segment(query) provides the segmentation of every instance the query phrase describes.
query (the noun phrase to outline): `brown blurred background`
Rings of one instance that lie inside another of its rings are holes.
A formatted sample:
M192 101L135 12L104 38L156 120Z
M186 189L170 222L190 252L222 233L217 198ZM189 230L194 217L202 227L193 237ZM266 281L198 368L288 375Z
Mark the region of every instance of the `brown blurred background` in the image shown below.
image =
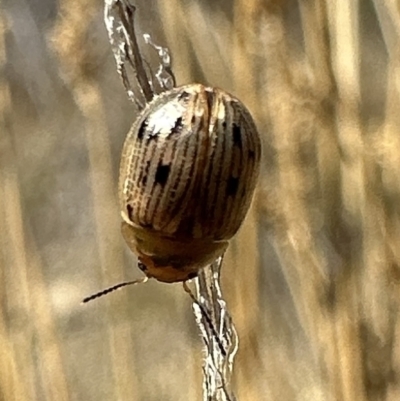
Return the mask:
M197 81L220 87L238 96L252 110L264 143L264 158L260 182L249 217L229 250L223 266L223 288L239 334L240 348L235 367L235 391L239 401L341 401L400 400L400 322L399 318L400 248L400 50L400 3L396 0L136 0L138 30L150 33L156 43L169 46L178 85ZM201 378L202 346L191 310L191 302L180 286L154 282L120 291L83 307L80 299L108 285L140 276L134 256L128 252L120 234L116 184L121 145L136 114L118 78L103 21L103 2L98 0L2 0L0 12L0 401L202 400Z

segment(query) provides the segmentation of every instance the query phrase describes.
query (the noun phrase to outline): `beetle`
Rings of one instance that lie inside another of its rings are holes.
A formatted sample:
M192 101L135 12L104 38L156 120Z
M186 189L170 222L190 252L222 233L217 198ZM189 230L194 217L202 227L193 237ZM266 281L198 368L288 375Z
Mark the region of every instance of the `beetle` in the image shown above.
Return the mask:
M147 277L168 283L183 281L196 277L200 269L211 263L224 253L230 240L239 229L249 208L259 174L261 151L261 140L251 115L241 101L223 90L198 84L190 84L163 92L146 105L132 126L126 138L123 148L120 167L119 190L120 208L122 219L122 234L129 248L139 257L139 266Z
M142 279L120 283L85 298L85 303L128 285L146 282L150 277L165 283L183 282L185 290L193 297L185 282L197 276L199 271L223 255L230 240L239 229L250 206L260 169L261 141L251 114L238 99L221 89L197 84L190 84L163 92L146 105L133 124L125 140L121 157L119 181L119 201L122 220L121 227L122 235L130 249L138 256L138 266L146 274Z

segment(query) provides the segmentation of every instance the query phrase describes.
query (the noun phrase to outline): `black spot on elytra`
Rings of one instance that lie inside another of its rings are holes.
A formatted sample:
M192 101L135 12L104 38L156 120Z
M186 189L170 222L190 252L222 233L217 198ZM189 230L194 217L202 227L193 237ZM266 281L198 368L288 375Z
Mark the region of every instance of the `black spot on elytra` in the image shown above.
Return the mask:
M155 179L156 183L161 184L159 185L164 186L166 183L168 179L169 174L170 174L171 167L172 166L168 165L159 164L156 172Z
M138 132L138 139L141 140L143 139L147 126L148 123L147 120L144 120L141 125Z
M129 220L132 221L133 221L133 208L129 203L126 208L127 208L127 212Z
M232 127L233 137L234 145L238 146L241 150L242 147L242 143L241 132L240 126L234 123Z
M178 100L181 101L187 101L189 99L190 95L188 92L183 91L178 97Z
M177 133L181 132L183 126L182 121L182 117L178 117L176 121L174 126L171 131L171 133Z
M222 124L223 129L225 130L227 126L227 125L226 121L223 121Z
M235 196L238 190L239 184L239 178L235 177L229 177L228 181L227 182L227 186L226 190L227 196Z
M253 150L249 150L248 155L248 156L250 159L254 159L255 157L255 152Z

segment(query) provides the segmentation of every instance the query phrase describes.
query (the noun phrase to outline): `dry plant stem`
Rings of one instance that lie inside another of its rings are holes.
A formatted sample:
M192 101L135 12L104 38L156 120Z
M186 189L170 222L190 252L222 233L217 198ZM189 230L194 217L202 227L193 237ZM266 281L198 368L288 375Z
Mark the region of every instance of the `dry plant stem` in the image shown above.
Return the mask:
M127 1L121 0L106 0L104 16L105 22L116 61L118 71L121 77L126 90L130 99L135 101L140 109L153 98L154 94L145 70L144 65L137 42L134 24L134 16L136 8ZM133 94L134 92L128 78L126 66L126 61L130 64L138 82L139 88L144 97L145 102L139 100Z
M380 218L379 225L375 224L370 231L379 235L379 241L374 248L374 260L380 261L375 268L375 274L371 275L370 291L374 288L376 294L376 277L380 278L380 285L383 278L388 289L386 302L391 306L384 308L376 302L377 297L370 298L371 320L374 325L374 332L378 334L387 351L381 354L386 368L374 373L376 377L379 372L384 379L388 372L400 372L400 324L394 313L399 313L398 295L399 289L398 271L392 266L400 266L400 249L399 245L400 231L400 210L399 206L400 186L398 175L398 167L400 163L400 140L399 136L400 118L398 111L400 104L400 92L398 82L400 82L400 68L398 43L400 39L400 11L393 1L387 0L382 3L386 6L386 15L390 15L390 19L383 21L385 13L378 13L382 27L383 34L390 57L388 67L387 96L386 100L385 121L379 136L378 147L376 142L371 144L374 150L378 149L379 164L381 169L380 184L383 197L374 197L376 206L374 211ZM396 383L388 383L386 401L393 401L400 399L400 386ZM375 0L375 6L378 10L383 5ZM386 268L387 274L382 276L383 268ZM380 215L385 212L385 221ZM375 230L378 225L381 230ZM385 226L381 227L384 221Z
M16 296L12 296L9 287L8 296L8 308L23 308L26 314L30 314L36 322L34 326L25 327L23 333L18 333L13 335L14 353L14 361L10 367L9 375L13 372L24 376L23 380L12 385L13 396L9 400L16 399L36 399L34 394L39 392L36 380L29 371L33 365L29 364L30 358L33 352L32 347L32 338L39 338L37 354L40 355L39 363L42 368L40 369L41 383L45 384L44 400L51 400L58 397L64 400L69 400L67 384L59 347L59 341L57 337L46 292L46 287L37 253L31 246L26 247L26 239L23 233L22 213L20 207L20 197L18 185L15 174L8 174L2 179L1 186L3 191L2 198L7 206L4 210L7 214L6 224L7 232L13 233L10 239L14 269L18 283L9 283L11 288L18 286L18 290L13 292ZM17 264L18 259L25 264ZM26 250L32 248L31 252ZM29 286L28 283L35 283Z
M34 373L30 345L31 330L24 330L23 337L18 333L12 341L7 323L10 306L10 301L6 298L8 282L6 265L9 265L7 255L5 251L10 244L9 231L4 228L5 224L8 219L6 213L6 200L5 185L6 177L14 179L15 174L11 175L9 170L5 169L7 158L2 157L0 161L0 219L3 228L0 232L0 281L1 285L0 310L0 341L2 349L0 361L0 386L3 398L12 401L16 400L27 401L35 398ZM5 79L1 76L0 81L0 133L0 154L5 155L9 152L9 135L8 131L11 121L11 112L12 108L10 88ZM4 14L0 10L0 70L4 69L7 61L6 56L6 50L7 20ZM29 301L24 295L19 297L20 302L24 308L29 309ZM20 367L18 361L19 354L25 355L25 364ZM24 289L19 288L19 293L24 294ZM11 304L16 301L12 297ZM16 253L12 258L19 257Z
M290 55L282 17L276 12L268 11L266 24L269 28L270 39L266 51L266 58L272 61L267 68L268 88L271 92L268 100L274 137L273 144L276 150L277 183L275 196L279 199L279 206L277 210L275 237L284 274L293 298L304 331L311 340L311 347L315 348L316 360L325 358L321 343L326 340L330 322L326 323L326 313L321 311L320 304L325 285L326 279L322 266L327 265L323 255L319 250L317 244L313 237L313 221L307 200L313 198L309 193L314 190L313 171L299 156L304 148L311 149L314 138L313 125L307 122L312 118L307 113L307 104L309 93L299 90L293 77L295 71L290 60Z
M9 85L1 76L0 81L0 164L0 215L2 231L0 235L0 279L2 296L0 310L0 341L1 345L0 358L0 399L14 401L37 400L39 393L44 401L55 399L69 401L68 389L59 346L60 342L58 338L47 294L46 283L43 274L43 267L39 259L32 235L27 234L26 225L21 203L20 185L13 142L12 101ZM5 44L6 28L6 21L0 10L0 68L2 71L7 61ZM41 367L35 372L35 366Z
M84 117L87 143L89 154L94 215L96 224L96 238L98 246L98 251L102 272L103 282L109 282L110 276L114 275L114 281L123 274L122 245L109 246L120 233L120 228L118 222L111 214L118 210L117 201L114 194L112 168L109 139L106 129L106 124L102 117L105 113L100 93L100 89L95 83L88 82L72 89L77 104ZM112 325L106 329L111 353L113 374L115 383L115 390L119 398L129 400L138 398L138 390L137 377L133 371L129 376L125 372L131 372L131 366L134 359L132 352L131 328L127 325ZM111 298L106 305L106 312L109 320L113 321L114 310ZM119 314L128 316L128 307L119 305ZM98 179L100 173L103 179Z
M96 238L103 282L114 280L123 274L122 244L117 240L120 233L120 224L114 214L118 207L117 199L115 195L110 146L110 139L107 131L105 117L106 113L102 102L101 89L96 81L85 69L91 55L91 49L85 40L90 21L98 10L94 0L84 2L69 0L62 4L62 11L53 33L53 45L59 57L60 65L64 67L65 76L76 104L84 119L84 124L90 167L90 179L94 219L96 228ZM103 335L110 350L110 363L112 372L113 390L116 399L131 400L138 398L138 380L132 367L134 360L132 351L131 328L129 324L115 324L116 314L111 297L106 304L105 318L108 324L104 325ZM121 302L118 308L118 317L122 319L128 315L128 307L126 302ZM121 293L120 301L126 295Z
M126 0L105 0L104 18L110 42L114 55L118 72L121 78L126 91L130 100L136 104L139 110L143 109L147 102L151 101L155 94L161 91L174 88L175 82L175 78L171 69L170 57L168 49L158 46L152 42L150 34L143 34L146 43L152 47L158 54L160 61L160 65L155 75L149 66L145 58L142 57L136 35L136 31L134 21L134 16L136 8ZM135 76L136 83L132 84L129 79L130 71ZM135 93L139 90L139 94Z
M50 301L47 294L47 288L43 273L43 269L35 243L31 233L24 234L23 217L21 207L21 197L16 176L5 177L5 203L12 206L12 210L9 215L7 232L12 232L13 252L21 255L21 261L25 259L25 265L15 264L15 271L19 270L18 274L21 280L13 284L18 286L18 291L14 291L17 297L21 298L21 287L26 289L24 299L29 304L26 313L30 313L35 324L31 327L33 338L39 338L37 353L40 357L39 361L41 385L44 390L43 399L47 401L58 399L67 401L71 399L69 393L66 374L64 369L60 343L50 305ZM27 359L27 353L22 354L19 349L19 357L20 363L18 367L21 373L21 366L26 367ZM35 384L37 395L40 391L35 380L31 384ZM31 344L32 338L24 339ZM9 300L13 298L9 294ZM17 383L18 388L21 383ZM19 298L16 302L20 302Z
M200 329L205 346L206 355L203 368L204 378L203 382L204 400L231 401L235 400L231 388L231 382L234 358L238 347L238 340L236 332L222 296L220 286L220 269L222 262L222 258L220 258L208 268L202 270L196 280L197 297L195 298L185 283L184 288L191 296L194 302L193 307L197 323ZM150 84L152 78L147 75L143 66L145 61L140 54L135 33L133 16L135 8L125 1L121 0L105 1L105 21L109 31L110 42L114 49L131 49L126 52L131 66L134 70L140 87L140 91L144 94L146 101L151 100L155 94L153 90L154 86ZM153 44L147 34L146 41L151 44L159 53L161 66L174 82L174 77L169 64L169 57L164 60L163 55L169 56L167 51ZM114 52L116 56L117 68L127 92L133 93L132 89L126 82L124 60ZM115 26L123 26L125 35L115 35ZM156 77L161 88L166 90L167 84L160 79L158 73ZM110 7L117 7L119 12L111 17ZM137 98L130 99L140 104L140 108L144 107ZM133 55L134 62L130 59L129 55ZM110 26L114 26L111 31Z
M20 314L32 317L31 324L24 324L23 330L18 326L18 319L14 324L9 326L12 341L9 347L5 347L12 359L7 373L11 381L7 390L13 393L9 400L36 400L42 389L42 396L44 401L58 399L68 401L70 397L60 349L60 343L52 314L41 262L32 235L24 222L17 170L11 161L16 159L9 136L3 130L1 149L7 156L0 164L0 195L4 208L4 233L8 233L1 241L6 241L8 250L7 267L6 271L14 272L7 279L6 293L8 314L13 311L19 310ZM35 375L34 367L36 363L40 367L38 376ZM3 364L6 356L1 355L1 359ZM34 361L33 354L37 354L37 361Z
M337 205L341 203L339 170L340 166L339 146L335 128L334 103L337 99L336 86L332 69L332 59L329 37L325 34L328 22L326 10L326 2L319 0L312 5L306 2L300 3L301 18L305 41L306 58L312 72L313 82L312 93L314 97L313 102L314 107L317 111L315 115L315 124L318 133L314 136L317 157L318 177L321 194L321 208L324 212L328 233L336 233L341 219L340 210ZM304 303L299 310L303 323L311 340L312 347L321 369L321 388L326 381L327 393L335 399L342 399L342 389L338 356L337 331L334 320L327 309L326 303L322 303L321 293L326 289L330 288L331 283L326 275L318 273L318 265L327 266L328 262L316 248L310 248L317 258L313 257L317 264L311 263L306 267L313 266L312 285L303 292L294 290L294 299L301 305L300 300L308 302L309 307ZM297 286L297 275L292 284L290 274L286 271L288 281L293 289ZM312 313L304 313L307 309ZM299 271L300 277L304 275Z
M359 10L357 1L329 2L318 1L313 4L301 3L302 24L304 28L307 60L312 71L311 90L300 95L313 106L315 132L306 130L307 125L299 125L302 118L309 118L306 108L299 108L295 101L299 98L296 85L279 72L287 70L287 77L293 76L293 67L282 57L269 83L271 107L279 107L282 113L273 115L273 122L276 132L277 158L281 179L278 187L282 198L281 226L276 232L286 277L298 310L301 322L310 340L322 374L321 386L327 384L327 397L336 400L386 400L399 398L393 378L398 370L396 337L395 314L399 310L391 266L398 266L398 259L387 250L389 229L398 225L397 204L390 206L392 215L385 215L385 193L391 192L392 200L398 198L398 178L394 178L399 165L398 116L398 93L386 102L394 109L387 110L387 126L375 136L363 131L359 109L361 103L359 70L360 66ZM308 166L298 158L300 145L307 140L311 150L314 143L317 150L317 171L307 171ZM315 226L313 174L317 174L319 190L322 196L319 208L324 214L324 229ZM323 230L327 235L332 247L330 258L319 243ZM272 60L279 60L278 56L287 46L281 33L282 40ZM393 174L386 191L381 186L385 173ZM375 157L383 150L382 164L386 167L381 172ZM395 90L393 75L389 80L388 88ZM286 99L273 97L278 93L291 95ZM288 119L289 115L297 116L298 121ZM283 104L295 109L284 110ZM277 27L270 32L284 31ZM283 135L290 132L290 140ZM392 237L399 239L398 232Z
M225 260L230 272L224 278L227 288L227 298L232 304L232 312L235 317L236 326L240 334L240 349L238 353L238 367L234 375L237 386L237 397L242 400L258 400L262 391L259 378L254 372L261 372L263 368L259 350L262 346L260 342L261 322L260 316L264 314L260 302L259 286L260 268L260 254L258 246L258 226L260 221L257 209L253 206L258 202L253 202L244 223L228 249ZM230 54L226 57L232 60L230 65L235 93L239 96L251 111L256 120L259 127L263 127L264 119L268 112L265 106L265 102L259 100L258 93L260 89L259 82L260 71L254 59L263 54L264 35L260 31L265 23L263 19L265 2L258 0L242 0L234 2L233 13L233 23L231 30L232 45ZM263 144L269 141L267 130L260 128ZM285 382L284 386L279 386L279 397L282 397L282 389L287 387ZM255 201L258 199L255 192Z
M363 154L363 140L359 118L360 91L359 84L359 68L358 7L358 0L353 2L329 3L327 9L328 17L331 22L330 35L335 38L332 47L332 64L338 93L337 118L338 138L342 155L340 168L341 180L341 196L342 208L344 215L343 224L352 239L357 231L366 232L366 187ZM363 278L362 269L366 271L367 261L362 261L362 249L366 246L362 237L358 246L354 240L350 241L351 250L346 259L343 266L346 275L341 277L337 290L337 300L335 322L335 339L338 352L337 371L342 390L341 399L350 401L356 398L360 400L367 399L362 363L360 330L362 311L357 300L352 294L357 293L362 296L361 290ZM364 374L369 375L365 370Z
M204 377L203 382L204 400L232 401L236 399L231 388L234 358L238 348L238 339L236 331L222 295L220 285L220 271L222 263L222 256L210 266L202 270L196 280L196 297L193 308L205 347L205 359L203 369Z

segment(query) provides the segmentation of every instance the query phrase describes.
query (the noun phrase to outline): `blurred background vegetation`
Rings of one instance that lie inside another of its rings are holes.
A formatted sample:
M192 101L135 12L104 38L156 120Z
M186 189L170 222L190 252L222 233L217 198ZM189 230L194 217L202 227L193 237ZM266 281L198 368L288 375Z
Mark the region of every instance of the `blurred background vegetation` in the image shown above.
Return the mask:
M306 401L400 400L400 324L399 315L400 253L400 68L400 3L392 0L136 0L138 28L171 50L177 83L201 82L220 87L238 96L252 111L264 142L263 169L252 209L242 229L230 246L223 268L223 288L239 334L240 348L234 369L237 400ZM103 21L102 0L2 0L0 11L0 401L200 400L202 347L188 297L179 286L153 282L118 292L82 307L81 298L111 284L140 276L134 256L128 252L120 234L116 187L121 144L136 114L118 78Z

